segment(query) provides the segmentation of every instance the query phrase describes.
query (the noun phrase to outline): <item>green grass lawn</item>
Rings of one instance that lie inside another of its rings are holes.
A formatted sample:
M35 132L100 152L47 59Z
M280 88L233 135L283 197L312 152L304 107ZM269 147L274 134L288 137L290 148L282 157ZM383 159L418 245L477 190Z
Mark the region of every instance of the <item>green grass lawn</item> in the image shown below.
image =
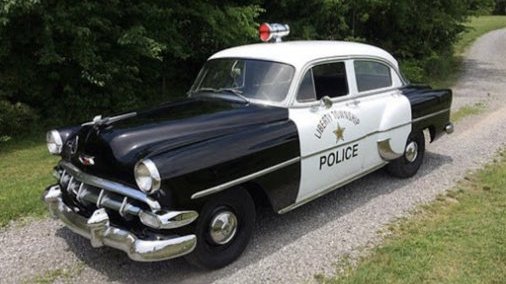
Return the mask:
M41 200L41 194L44 188L53 182L52 169L58 159L48 153L43 136L38 139L27 139L19 141L12 140L6 143L0 145L0 227L4 226L11 220L26 216L42 216L46 211Z
M496 283L504 283L506 279L506 158L502 157L499 162L495 162L477 173L468 177L452 191L438 199L430 205L424 207L407 220L401 221L391 226L392 236L368 256L361 260L356 268L347 265L344 272L333 278L316 277L320 282L331 283Z

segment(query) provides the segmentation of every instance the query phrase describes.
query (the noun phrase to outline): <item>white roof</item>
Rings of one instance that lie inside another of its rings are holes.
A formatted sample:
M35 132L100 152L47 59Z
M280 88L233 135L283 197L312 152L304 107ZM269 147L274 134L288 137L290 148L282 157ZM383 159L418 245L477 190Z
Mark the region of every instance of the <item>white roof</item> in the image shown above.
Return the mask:
M211 56L209 59L224 58L244 58L259 59L280 62L290 64L297 68L301 68L307 63L314 60L330 57L344 57L348 56L371 57L378 57L385 60L398 68L397 62L392 55L384 50L374 46L354 42L336 41L288 41L279 43L262 43L246 45L231 48L220 51Z

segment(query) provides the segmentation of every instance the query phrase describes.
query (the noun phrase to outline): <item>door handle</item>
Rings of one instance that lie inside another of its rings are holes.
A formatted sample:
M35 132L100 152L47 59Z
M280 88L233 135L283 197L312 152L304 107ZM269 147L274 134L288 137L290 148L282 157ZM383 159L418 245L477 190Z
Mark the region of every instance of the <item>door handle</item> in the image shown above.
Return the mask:
M353 106L355 107L359 105L360 103L360 101L355 99L356 100L349 101L351 102L346 103L347 106Z

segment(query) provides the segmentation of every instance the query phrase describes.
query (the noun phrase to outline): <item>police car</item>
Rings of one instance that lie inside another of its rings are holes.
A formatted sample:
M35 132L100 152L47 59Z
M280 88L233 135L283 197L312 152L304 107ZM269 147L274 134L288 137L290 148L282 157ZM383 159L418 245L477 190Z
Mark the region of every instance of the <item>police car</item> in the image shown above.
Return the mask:
M382 167L395 177L408 178L416 174L422 164L425 148L424 130L431 142L454 129L449 119L452 96L451 90L434 90L427 86L413 86L403 78L396 60L386 51L366 44L334 41L305 41L281 42L281 37L289 33L288 26L279 24L261 24L260 37L265 43L246 45L223 50L211 56L199 73L185 100L160 105L152 109L132 112L110 117L97 116L90 122L48 131L47 138L49 152L62 157L55 169L56 183L45 190L43 197L53 215L63 221L69 229L91 240L92 247L109 246L126 252L131 259L138 261L158 261L184 256L193 264L213 270L233 262L245 249L253 232L257 205L264 201L278 213L283 214Z

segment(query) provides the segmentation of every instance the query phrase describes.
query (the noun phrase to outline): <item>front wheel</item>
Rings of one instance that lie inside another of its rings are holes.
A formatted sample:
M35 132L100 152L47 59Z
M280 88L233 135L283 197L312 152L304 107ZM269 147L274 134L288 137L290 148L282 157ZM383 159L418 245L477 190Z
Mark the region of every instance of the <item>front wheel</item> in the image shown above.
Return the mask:
M193 230L197 238L197 245L193 252L185 257L188 262L197 266L208 269L217 269L225 266L232 262L240 256L246 247L252 234L255 222L255 205L249 193L245 190L241 188L235 188L215 196L204 204L199 217Z
M403 178L408 178L414 176L417 172L422 164L425 150L425 140L424 135L422 131L410 135L406 144L404 155L392 161L388 164L386 168L388 172L392 175L396 177Z

